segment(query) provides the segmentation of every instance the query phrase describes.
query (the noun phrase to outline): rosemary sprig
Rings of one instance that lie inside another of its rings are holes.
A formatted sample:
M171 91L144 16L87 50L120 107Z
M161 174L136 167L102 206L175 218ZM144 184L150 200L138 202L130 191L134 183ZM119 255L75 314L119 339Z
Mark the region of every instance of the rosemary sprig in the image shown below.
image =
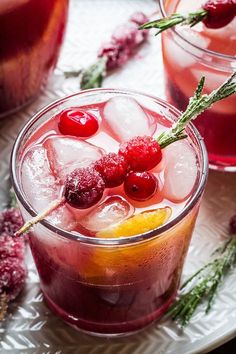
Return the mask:
M13 208L17 207L17 201L16 196L12 187L11 186L9 193L9 197L8 208Z
M210 311L219 286L222 282L224 277L236 262L236 234L232 234L230 239L221 248L217 250L218 255L215 259L204 266L195 273L182 285L181 290L185 289L189 284L193 283L193 285L187 292L183 292L180 296L170 308L168 314L183 327L190 321L198 306L204 299L207 300L207 305L205 310L206 314Z
M81 79L80 86L82 90L94 88L101 87L104 78L106 74L106 58L102 57L93 64L83 71Z
M190 25L190 27L192 27L203 20L208 15L208 11L207 11L203 9L199 9L198 11L192 12L185 16L178 13L174 13L167 17L148 22L144 24L139 27L141 30L154 28L158 29L156 35L166 30L179 24L184 25Z
M82 69L78 70L74 70L68 71L64 71L64 75L66 79L70 78L74 78L80 76L81 72L82 74Z
M236 72L234 72L228 80L224 83L217 89L213 91L209 94L202 94L204 86L205 78L203 77L200 81L193 97L189 99L189 104L176 123L174 123L171 129L167 131L162 133L157 139L158 143L160 144L161 148L164 148L175 141L180 140L186 138L185 128L188 123L196 118L200 114L208 108L214 103L223 99L235 93L236 93Z

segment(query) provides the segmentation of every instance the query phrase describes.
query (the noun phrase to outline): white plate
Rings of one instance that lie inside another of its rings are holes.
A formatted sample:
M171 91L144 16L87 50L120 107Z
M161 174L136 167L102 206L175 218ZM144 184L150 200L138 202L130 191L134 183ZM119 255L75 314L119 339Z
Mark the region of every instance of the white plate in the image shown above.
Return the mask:
M136 335L130 337L105 340L91 337L81 334L68 326L50 312L44 303L39 288L38 277L30 255L28 256L29 274L25 289L19 298L11 307L7 318L0 326L0 353L58 353L101 354L118 353L137 354L141 353L150 354L182 354L205 353L235 336L236 332L236 271L232 272L223 285L210 313L206 316L202 307L198 310L191 323L182 333L172 321L163 321ZM9 157L13 141L23 124L40 108L46 104L58 98L78 91L78 79L65 80L62 74L63 70L78 69L94 60L100 43L108 39L111 32L116 25L122 23L136 10L141 10L148 14L156 10L156 2L148 0L72 0L71 4L67 36L58 67L47 88L33 104L16 114L1 121L0 130L0 172L1 202L6 201L6 192L8 188L8 175ZM234 174L227 174L211 172L184 271L184 277L189 275L207 261L213 249L221 243L227 233L227 221L235 209L236 202L236 179ZM164 97L164 90L160 42L160 38L150 36L149 42L143 46L140 52L121 69L116 71L105 80L104 87L120 87L138 90Z

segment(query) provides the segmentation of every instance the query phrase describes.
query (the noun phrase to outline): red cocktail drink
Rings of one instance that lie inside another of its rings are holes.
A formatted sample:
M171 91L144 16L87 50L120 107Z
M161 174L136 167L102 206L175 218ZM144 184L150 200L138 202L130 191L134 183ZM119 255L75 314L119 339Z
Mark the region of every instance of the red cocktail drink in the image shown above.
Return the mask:
M209 93L223 83L236 67L236 18L224 27L217 29L208 29L203 23L199 23L195 26L191 28L184 26L180 26L162 33L162 38L163 58L165 71L166 83L166 94L168 101L180 110L184 110L188 103L188 99L193 93L198 81L202 76L206 76L206 83L205 92ZM198 117L194 123L203 137L208 151L210 166L215 169L231 171L235 171L236 165L236 101L234 97L229 97L218 103ZM206 1L189 1L177 0L171 1L160 1L163 16L176 12L185 14L198 9Z
M68 0L23 0L19 1L15 0L1 0L0 7L0 67L0 117L16 109L36 97L43 83L45 83L49 74L55 66L63 39L67 16Z
M176 142L164 149L162 161L150 171L158 182L158 188L152 197L144 201L138 201L131 198L122 184L117 187L106 189L100 201L90 208L79 210L68 204L62 205L45 220L35 226L30 233L30 245L40 278L41 289L50 308L67 322L86 332L101 335L114 335L129 334L146 326L163 315L175 297L178 287L183 264L193 229L206 179L207 164L204 146L196 131L191 127L186 129L189 135L188 140ZM164 101L140 94L131 92L101 89L83 92L58 101L41 111L27 124L18 137L12 156L12 168L14 184L23 216L27 220L37 212L41 211L61 195L68 173L79 167L85 167L92 164L108 152L117 152L121 143L135 136L156 136L168 129L180 113ZM98 128L97 132L87 139L63 133L59 122L64 111L71 107L73 111L85 112L96 117Z

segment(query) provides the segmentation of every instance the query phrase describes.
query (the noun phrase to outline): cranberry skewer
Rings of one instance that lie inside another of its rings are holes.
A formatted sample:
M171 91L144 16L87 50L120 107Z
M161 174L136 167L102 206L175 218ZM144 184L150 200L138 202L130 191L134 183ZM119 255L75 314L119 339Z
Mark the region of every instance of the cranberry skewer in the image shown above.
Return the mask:
M130 165L133 161L128 158L134 155L135 149L139 149L138 143L143 147L143 139L147 142L149 138L148 147L153 155L157 165L160 161L161 153L160 149L162 149L176 141L187 138L185 130L188 123L208 108L214 103L236 93L236 71L226 82L217 89L208 94L201 94L204 86L205 78L201 79L194 95L189 101L189 104L185 112L183 112L177 121L173 124L171 128L159 135L156 139L156 146L153 150L153 138L140 137L132 139L126 144L130 144L128 148L122 149L122 143L120 149L121 155L125 158L129 170ZM90 170L91 178L86 178L86 173L81 171L85 169L77 169L68 175L65 185L63 197L52 202L48 208L34 218L28 221L16 234L17 235L27 232L33 225L47 217L55 209L62 204L67 203L72 205L77 208L84 208L93 206L101 199L105 187L105 183L102 177L93 165ZM148 158L148 154L145 147L137 157L142 160L141 167ZM148 163L145 169L156 167ZM150 188L150 193L156 188L153 182L153 188ZM125 168L119 169L119 172L123 171L125 175ZM114 184L114 173L111 174ZM150 176L149 181L154 180ZM114 160L114 156L110 159ZM86 202L86 197L89 202ZM114 161L112 164L114 168ZM123 175L124 179L127 177ZM119 177L120 180L122 173ZM135 145L133 142L135 139Z

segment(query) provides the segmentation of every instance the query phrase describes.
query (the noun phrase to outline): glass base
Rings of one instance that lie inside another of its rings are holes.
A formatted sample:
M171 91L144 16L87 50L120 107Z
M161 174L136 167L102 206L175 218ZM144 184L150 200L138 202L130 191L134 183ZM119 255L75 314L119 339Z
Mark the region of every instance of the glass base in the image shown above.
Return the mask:
M150 315L140 319L134 321L130 321L126 323L120 323L116 324L112 323L111 324L93 323L77 318L71 315L66 312L52 301L45 293L43 293L45 301L50 309L66 323L78 331L88 335L97 337L106 338L124 337L133 335L141 331L146 329L152 325L155 321L160 319L166 312L176 297L175 293L163 306ZM117 326L116 330L109 331L109 327L113 328ZM101 327L101 332L95 329ZM121 327L121 331L117 330ZM127 327L127 330L124 328Z

